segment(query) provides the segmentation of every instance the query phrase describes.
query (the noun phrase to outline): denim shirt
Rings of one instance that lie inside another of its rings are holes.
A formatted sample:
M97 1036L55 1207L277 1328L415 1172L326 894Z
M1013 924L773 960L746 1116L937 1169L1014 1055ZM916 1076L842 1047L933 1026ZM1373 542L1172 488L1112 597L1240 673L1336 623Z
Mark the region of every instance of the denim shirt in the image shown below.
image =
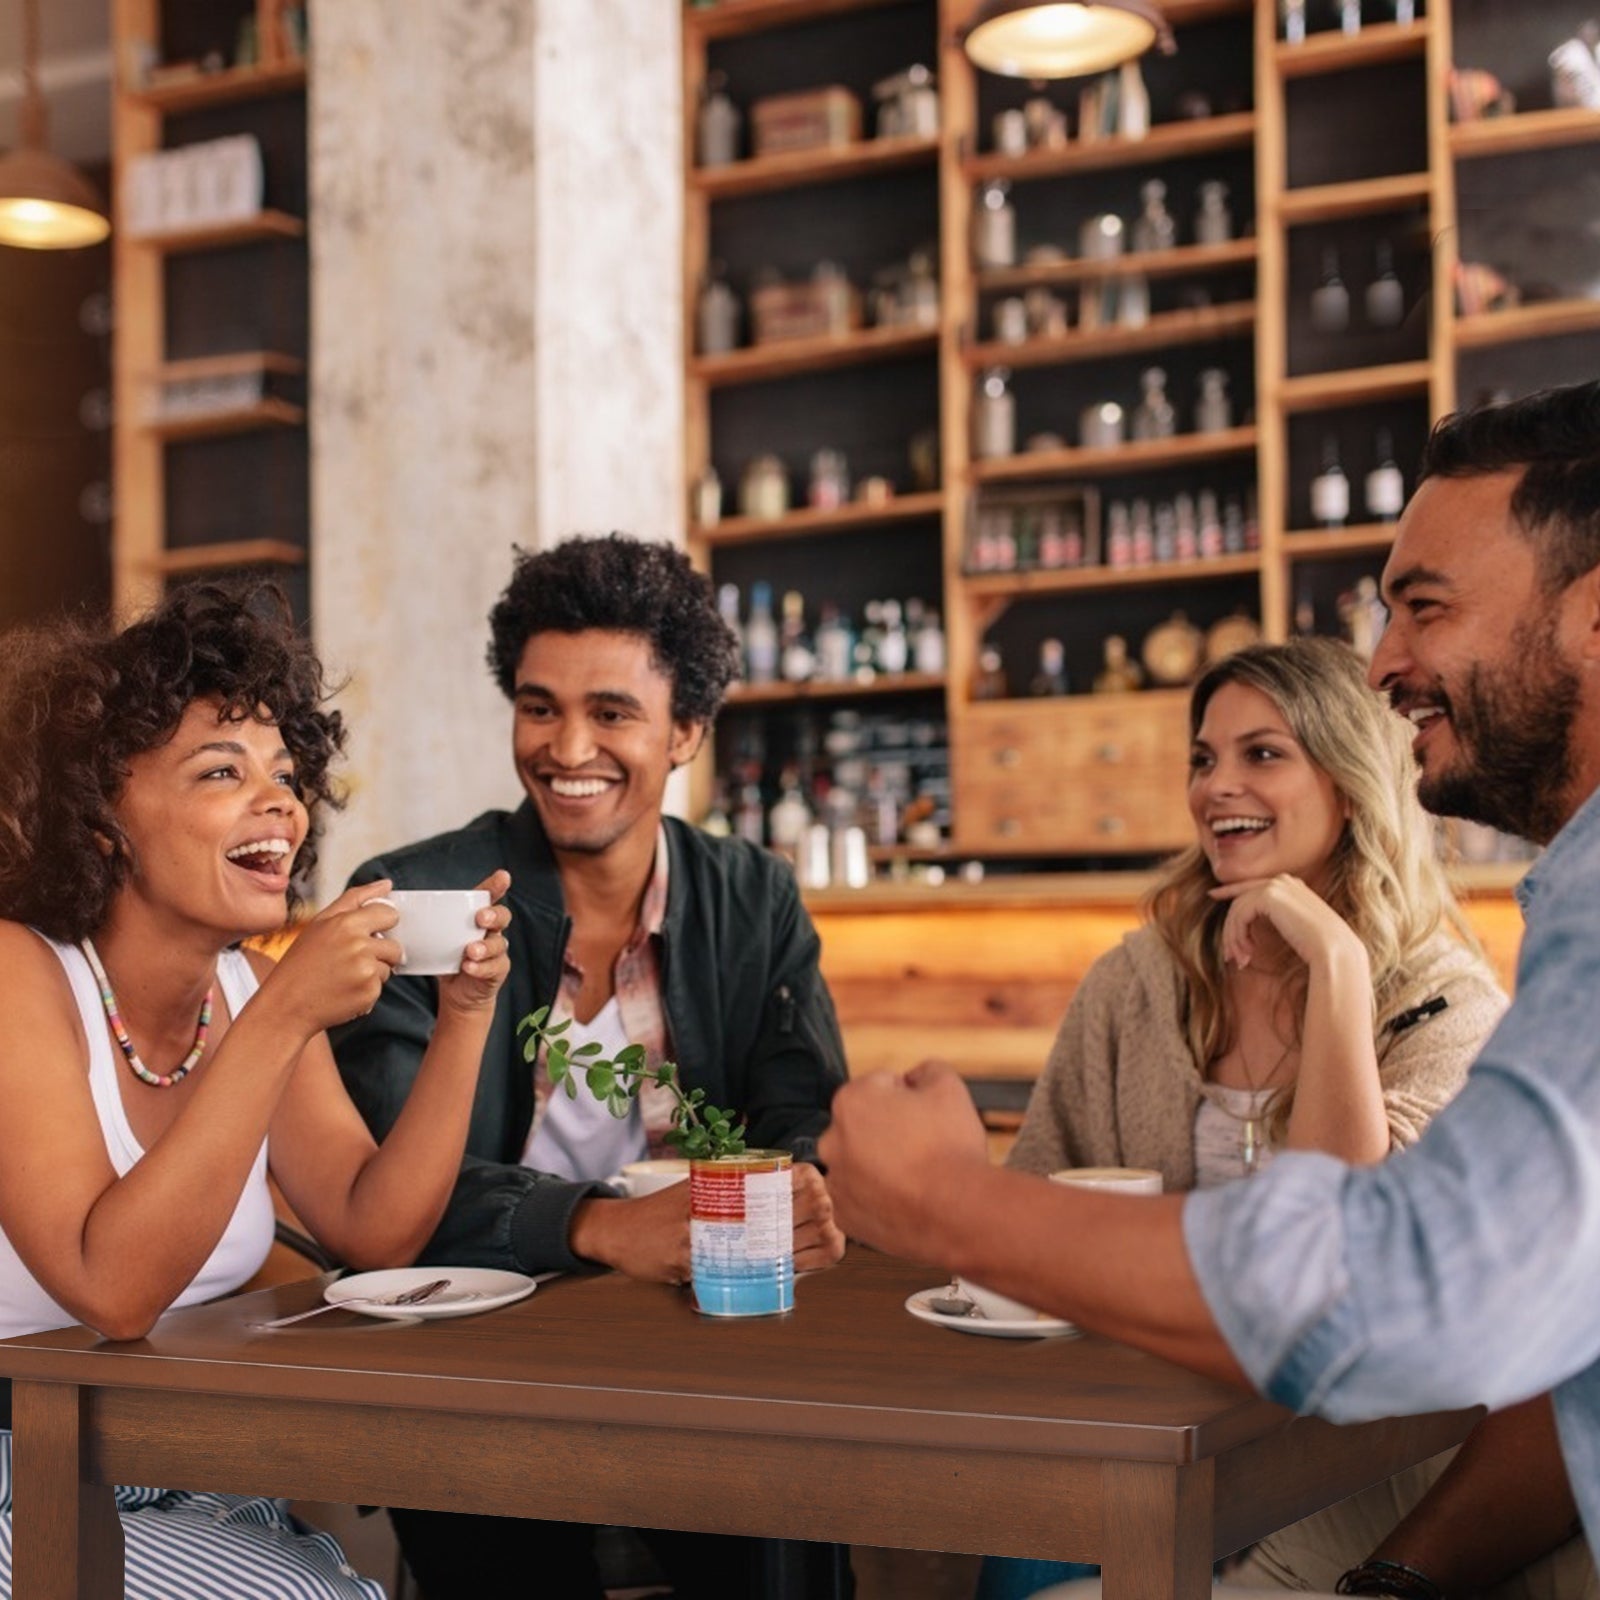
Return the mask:
M1419 1143L1376 1166L1355 1169L1321 1153L1286 1152L1260 1177L1188 1196L1184 1211L1185 1243L1204 1298L1231 1350L1256 1386L1282 1404L1342 1423L1483 1404L1495 1409L1552 1389L1563 1455L1592 1550L1600 1547L1600 793L1575 814L1517 890L1526 925L1513 1004L1479 1055L1460 1094L1434 1119Z

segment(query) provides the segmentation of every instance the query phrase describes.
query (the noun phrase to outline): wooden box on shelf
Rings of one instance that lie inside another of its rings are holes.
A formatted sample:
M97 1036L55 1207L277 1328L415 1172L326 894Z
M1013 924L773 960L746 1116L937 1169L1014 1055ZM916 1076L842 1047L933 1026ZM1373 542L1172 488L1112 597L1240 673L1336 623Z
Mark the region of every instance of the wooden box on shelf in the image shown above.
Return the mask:
M767 96L753 102L750 108L752 154L757 157L787 154L850 145L861 137L862 115L860 99L845 87L833 85L801 91Z
M990 854L1149 854L1181 847L1192 838L1183 782L1183 759L1188 739L1186 691L1153 691L1148 693L992 703L968 707L965 745L954 767L955 848Z

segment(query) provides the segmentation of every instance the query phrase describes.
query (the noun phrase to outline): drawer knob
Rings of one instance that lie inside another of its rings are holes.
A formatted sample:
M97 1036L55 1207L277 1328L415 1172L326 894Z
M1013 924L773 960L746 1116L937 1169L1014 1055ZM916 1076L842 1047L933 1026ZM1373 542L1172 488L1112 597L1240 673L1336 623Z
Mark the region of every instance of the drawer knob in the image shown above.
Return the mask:
M998 819L996 826L996 833L1003 837L1015 837L1020 831L1020 824L1017 819L1009 817Z
M1017 767L1021 760L1021 751L1015 747L1003 747L994 753L995 765L1008 769Z
M1104 815L1097 819L1096 827L1101 834L1114 836L1123 833L1126 828L1126 822L1121 816L1113 815Z
M1123 747L1116 743L1108 742L1097 746L1096 757L1100 762L1110 764L1119 763L1123 758Z

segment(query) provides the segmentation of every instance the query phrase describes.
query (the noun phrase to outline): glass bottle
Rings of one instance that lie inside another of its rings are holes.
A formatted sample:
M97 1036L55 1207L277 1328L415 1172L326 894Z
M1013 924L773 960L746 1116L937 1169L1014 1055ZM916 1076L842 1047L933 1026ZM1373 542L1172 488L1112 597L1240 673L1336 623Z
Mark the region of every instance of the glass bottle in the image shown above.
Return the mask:
M1158 564L1172 562L1178 558L1177 537L1177 519L1175 509L1171 502L1161 501L1156 504L1154 515L1153 560Z
M757 770L752 768L747 773L732 820L734 835L758 846L765 843L765 815Z
M745 629L746 680L753 684L769 684L776 681L779 662L779 633L772 611L772 593L770 583L758 581L751 585L750 607Z
M801 791L798 772L794 766L786 766L780 780L780 793L767 819L768 834L772 849L793 862L798 862L801 846L813 819L812 812Z
M714 466L708 463L697 477L693 491L691 513L691 521L696 527L707 528L716 526L721 519L723 492L721 480Z
M1175 560L1188 561L1196 559L1199 553L1198 524L1194 497L1186 492L1178 492L1174 502L1175 532Z
M1130 540L1132 565L1139 567L1150 565L1154 559L1154 535L1149 502L1142 498L1137 498L1132 502Z
M762 454L750 459L741 475L739 497L741 513L748 517L772 520L781 517L789 510L789 490L787 474L781 459L771 454Z
M1359 34L1362 25L1361 8L1360 0L1340 0L1339 11L1341 31L1348 35Z
M919 674L934 675L943 674L947 665L947 646L939 611L930 609L924 612L913 639L913 667ZM910 606L914 602L908 602L908 615Z
M1016 437L1015 400L1009 385L1010 374L1006 368L989 368L982 374L973 409L973 454L978 459L992 459L1014 454Z
M1349 293L1340 275L1337 251L1330 247L1324 251L1322 278L1310 297L1311 322L1314 329L1323 333L1343 332L1349 326Z
M702 831L714 837L728 837L732 835L733 827L728 805L726 782L719 777L715 783L710 807L700 824Z
M1041 642L1038 669L1029 684L1029 694L1036 697L1048 697L1064 695L1070 691L1064 664L1065 658L1064 645L1060 639L1046 638Z
M1313 521L1323 527L1335 528L1345 525L1349 514L1349 483L1340 463L1337 439L1329 434L1324 440L1322 448L1322 469L1311 482L1310 496Z
M909 640L903 621L903 609L899 600L889 599L882 603L883 631L877 647L877 666L883 672L890 675L903 674L907 669L910 652Z
M1387 329L1398 326L1403 319L1405 310L1404 289L1394 269L1393 249L1388 239L1380 239L1375 246L1375 277L1366 287L1364 301L1367 320L1374 327Z
M1132 432L1134 439L1147 440L1173 437L1176 431L1176 419L1175 410L1166 396L1166 374L1164 369L1152 366L1141 373L1142 399L1133 416Z
M805 628L803 595L795 589L783 594L780 639L780 672L784 682L808 682L816 672L816 657Z
M1246 547L1244 514L1237 496L1229 495L1223 505L1222 528L1222 554L1233 555L1245 553Z
M1131 245L1133 251L1143 253L1172 249L1176 243L1176 224L1165 204L1167 186L1163 180L1154 177L1141 185L1142 211L1132 226Z
M1202 370L1198 378L1199 395L1195 407L1194 424L1196 433L1214 433L1228 430L1232 424L1232 408L1228 393L1229 375L1224 369L1212 367Z
M1016 257L1016 220L1015 211L1009 200L1009 184L1002 179L984 184L979 191L973 214L973 251L976 265L980 267L1002 267L1014 265Z
M719 587L717 594L717 603L719 615L737 640L742 657L745 648L744 635L739 612L739 592L737 586L731 583L725 583Z
M1393 458L1392 437L1387 429L1378 429L1375 436L1376 464L1364 479L1364 499L1366 512L1376 521L1391 522L1398 518L1403 508L1405 491L1402 472Z
M697 301L697 349L701 355L721 354L734 350L739 344L741 311L739 299L726 280L722 263L713 261L702 284Z
M1285 41L1291 44L1300 44L1306 40L1306 9L1305 0L1280 0L1280 11L1282 34Z
M1210 180L1200 184L1198 193L1199 199L1194 221L1195 243L1202 245L1218 245L1228 242L1233 236L1233 225L1231 211L1228 204L1228 186L1220 180Z
M1151 117L1150 98L1137 60L1131 60L1123 63L1119 70L1117 89L1117 132L1120 137L1131 140L1143 139L1149 134Z
M813 509L834 510L843 506L849 498L850 484L847 462L843 452L833 449L818 449L811 457L807 496L808 505Z
M1138 665L1129 659L1126 640L1122 635L1112 634L1105 639L1103 647L1103 665L1093 680L1093 691L1098 694L1131 692L1141 687L1142 673Z
M702 167L712 167L730 164L738 159L742 115L726 92L726 75L719 71L711 71L702 85L700 103L697 115L697 148L698 164Z
M1003 699L1008 697L1009 689L1000 650L992 644L985 644L980 648L977 665L972 684L972 698L977 701Z
M1215 490L1205 489L1199 492L1197 510L1197 531L1198 553L1202 559L1214 559L1224 554L1224 532Z
M823 604L815 638L816 670L818 678L834 682L845 681L850 677L854 636L848 621L841 613L837 605L830 601Z
M1044 506L1039 515L1038 565L1045 570L1057 570L1067 565L1064 509L1057 506Z
M1115 569L1127 568L1133 564L1133 546L1128 507L1125 502L1115 501L1110 504L1107 514L1107 536L1106 561L1108 566Z

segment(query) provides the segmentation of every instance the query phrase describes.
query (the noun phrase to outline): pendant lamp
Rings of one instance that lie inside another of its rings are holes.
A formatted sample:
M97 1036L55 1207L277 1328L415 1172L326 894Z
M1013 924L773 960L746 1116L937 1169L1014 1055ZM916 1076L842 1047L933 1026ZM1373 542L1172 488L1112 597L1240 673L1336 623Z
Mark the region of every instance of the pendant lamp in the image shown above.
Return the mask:
M1154 45L1170 55L1175 47L1172 34L1154 0L982 0L960 37L966 53L976 66L994 73L1033 80L1060 79L1105 72L1143 54Z
M38 81L39 33L38 0L22 0L23 36L22 77L18 148L0 158L0 244L37 249L74 248L100 243L110 232L107 214L92 186L72 164L50 154L46 147L47 110Z

